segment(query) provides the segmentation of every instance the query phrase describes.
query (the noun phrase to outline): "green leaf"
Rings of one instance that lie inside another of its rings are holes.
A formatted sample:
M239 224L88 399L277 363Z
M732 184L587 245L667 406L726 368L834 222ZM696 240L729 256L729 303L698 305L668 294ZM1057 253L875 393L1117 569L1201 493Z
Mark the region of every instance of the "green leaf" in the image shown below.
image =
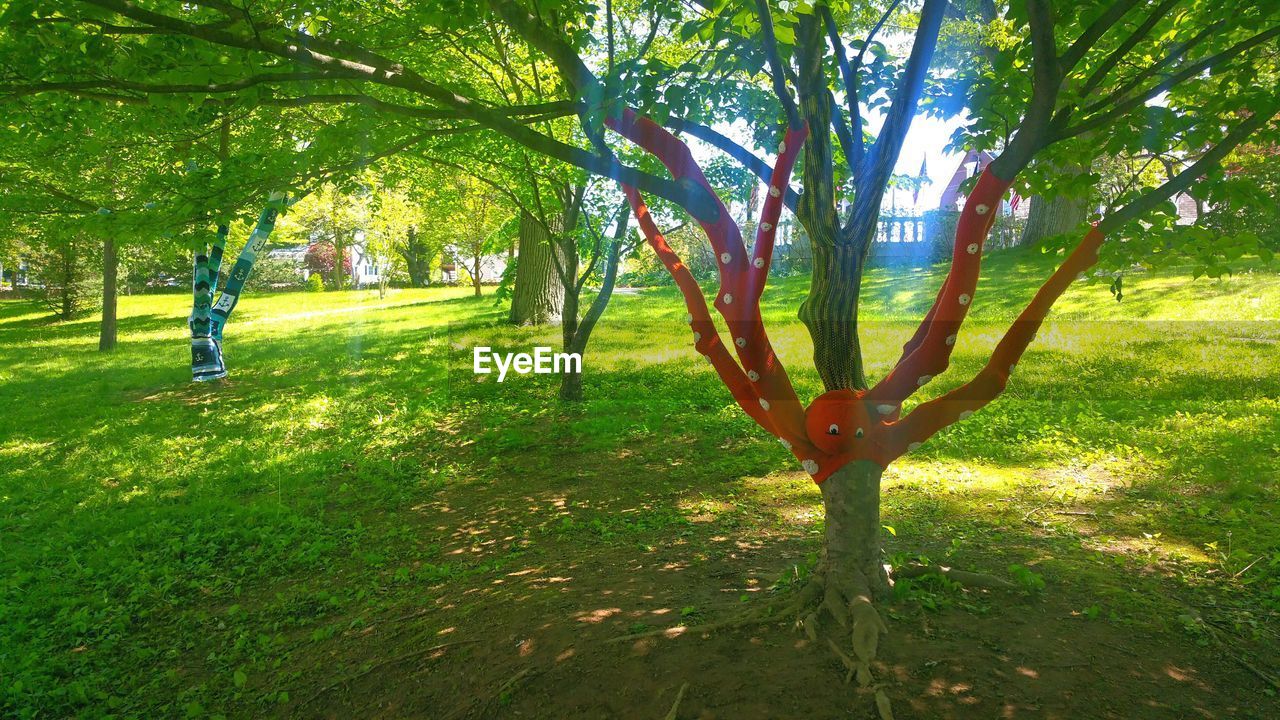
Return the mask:
M233 679L234 685L238 688L243 688L247 681L247 675L242 670L238 669L233 673Z

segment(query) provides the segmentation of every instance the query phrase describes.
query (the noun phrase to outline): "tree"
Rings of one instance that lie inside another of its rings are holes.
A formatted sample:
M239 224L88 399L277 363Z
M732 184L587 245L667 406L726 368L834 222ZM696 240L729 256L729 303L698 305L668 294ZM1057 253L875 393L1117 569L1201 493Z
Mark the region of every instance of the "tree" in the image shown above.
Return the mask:
M78 232L60 233L52 229L49 233L42 236L37 247L37 254L32 258L35 266L35 278L40 287L39 297L43 304L61 320L73 320L99 309L103 290L103 282L92 254L93 246Z
M425 241L424 235L420 234L417 225L410 225L405 228L402 241L395 244L396 250L404 261L407 274L413 287L426 287L430 282L430 276L432 261L439 256L439 249L430 247Z
M1200 196L1225 198L1240 194L1217 169L1227 153L1256 133L1274 134L1275 97L1254 83L1280 30L1276 7L1235 0L1210 4L1113 0L959 4L938 0L855 10L842 3L682 2L658 0L617 13L612 3L488 1L486 7L412 8L386 23L365 3L341 3L341 20L300 26L297 16L196 4L190 11L110 0L69 4L67 26L118 34L124 50L145 49L172 35L191 41L170 66L203 71L219 51L236 50L215 83L193 86L180 77L151 80L73 67L24 83L21 92L71 91L148 96L181 93L302 105L351 105L374 110L384 131L445 125L455 134L484 129L537 154L619 182L655 250L666 252L645 200L660 197L692 215L719 253L721 290L714 301L732 336L737 360L720 341L694 282L669 257L689 306L698 350L706 353L744 411L784 441L821 488L826 516L825 553L812 582L794 601L811 632L834 626L853 641L856 674L866 683L882 625L873 603L888 587L880 555L879 480L887 465L999 395L1052 303L1078 274L1099 260L1112 264L1170 254L1179 248L1163 209L1169 196L1201 181ZM1135 153L1146 149L1197 157L1154 187L1131 187L1067 255L973 380L909 410L902 403L949 366L949 356L977 287L983 244L998 204L1034 159L1050 163ZM970 189L956 230L952 266L931 309L889 373L873 384L866 375L858 328L858 300L883 196L912 119L920 112L955 113L963 108L971 118L959 141L997 156ZM791 207L812 243L813 282L799 313L814 343L813 365L827 392L804 407L768 344L758 307L779 212ZM556 99L520 105L469 82L474 72L441 60L468 53L420 30L436 27L447 40L491 37L497 25L556 70ZM697 137L733 158L772 186L750 253L686 145L672 133ZM714 129L715 120L746 117L753 122L757 147L779 147L773 166ZM910 50L900 59L874 38L889 21L915 27ZM666 174L620 160L615 135L624 137L661 161ZM972 61L935 53L944 23L954 21L959 45L972 44ZM574 136L549 134L538 123L573 114L579 122ZM787 183L792 162L800 168L801 195ZM873 135L866 116L874 110L883 120ZM845 39L851 25L857 32L856 46Z
M1070 232L1085 223L1090 213L1087 201L1062 195L1036 195L1029 199L1030 206L1026 225L1018 242L1020 246L1034 246L1047 237Z
M332 244L324 243L315 243L308 246L304 258L304 265L310 273L318 275L327 280L331 287L336 287L335 280L336 276L335 271L338 265L336 252ZM345 247L342 260L343 272L350 275L352 269L350 252Z
M484 277L491 256L498 252L508 241L503 236L503 228L512 218L504 204L505 199L502 194L493 188L466 174L458 173L450 180L449 201L457 214L457 219L449 229L450 233L449 249L455 260L463 264L476 297L481 297Z
M308 264L314 259L316 266L311 269L323 273L331 289L345 289L352 271L351 250L357 243L357 234L365 233L371 222L371 195L367 187L342 187L332 184L328 184L297 202L288 215L286 233L310 247L307 254Z
M518 325L536 325L556 323L560 320L565 289L556 270L556 262L564 263L563 258L552 258L556 250L551 238L531 213L522 210L519 214L517 265L508 318L511 323ZM562 232L558 224L552 228L552 232Z

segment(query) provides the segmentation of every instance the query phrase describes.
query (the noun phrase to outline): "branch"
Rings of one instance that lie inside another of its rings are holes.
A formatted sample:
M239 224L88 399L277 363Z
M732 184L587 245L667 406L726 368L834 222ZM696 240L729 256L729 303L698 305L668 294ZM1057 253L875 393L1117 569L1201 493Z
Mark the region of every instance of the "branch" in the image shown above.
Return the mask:
M947 0L925 0L909 58L880 132L856 173L856 189L852 217L872 217L879 212L885 185L899 156L905 137L915 115L936 46L942 21L948 5Z
M772 85L775 94L782 105L790 128L799 128L802 123L794 98L786 85L786 77L783 64L779 56L772 18L767 0L756 0L756 11L761 27L763 50L771 70Z
M1182 0L1164 0L1122 43L1105 58L1088 78L1079 91L1080 97L1086 97L1104 81L1110 72L1133 48L1147 36L1158 22L1175 6Z
M858 173L859 185L883 185L897 160L902 143L914 117L936 46L941 24L948 4L946 0L925 0L909 58L891 106L887 114L882 128Z
M721 341L700 288L685 265L658 232L638 190L623 183L623 188L649 241L685 297L697 351L708 357L742 408L765 429L786 442L812 475L830 471L818 465L819 452L809 442L805 429L805 413L784 369L770 345L760 312L758 287L762 287L761 271L766 271L775 229L769 221L781 211L781 186L785 186L791 167L800 152L807 129L789 130L772 177L777 194L770 193L762 219L753 258L749 257L736 224L723 212L721 221L714 224L700 223L717 256L720 281L715 304L733 337L741 367L729 355ZM660 126L628 109L620 118L606 120L607 125L659 159L678 181L710 187L686 145Z
M1086 107L1084 111L1087 115L1117 102L1129 92L1156 73L1165 66L1181 57L1187 52L1201 43L1217 30L1227 23L1224 19L1203 27L1201 31L1188 40L1173 47L1164 57L1133 77L1106 97Z
M1145 104L1148 100L1213 67L1217 64L1235 57L1267 41L1280 36L1280 25L1256 34L1216 54L1200 60L1185 67L1149 89L1116 105L1113 109L1090 118L1056 133L1053 138L1054 141L1070 138L1110 124L1130 111Z
M853 62L853 67L855 71L860 69L863 59L867 50L878 32L884 25L901 3L901 0L893 0L888 7L873 26Z
M834 18L829 6L825 3L817 5L817 10L822 17L844 85L846 105L849 113L848 125L844 124L843 116L836 104L832 94L832 117L840 120L836 124L836 132L846 156L846 160L851 172L856 173L857 167L861 164L865 150L859 104L857 75L855 70L849 61ZM841 133L847 133L848 137Z
M601 287L579 324L574 339L572 351L581 354L585 350L594 327L605 310L611 298L615 285L621 257L623 243L628 227L631 208L629 202L624 201L619 209L613 238L608 250L604 275Z
M731 139L708 126L689 120L670 115L664 124L670 130L684 133L704 141L731 156L766 184L771 183L773 171L767 163ZM794 212L800 195L788 186L784 194L784 199L787 207Z
M298 62L311 67L355 73L366 81L410 91L433 100L440 106L451 108L459 119L469 119L498 132L535 151L591 172L625 182L679 204L700 220L715 221L718 210L712 199L699 189L688 190L664 179L621 164L610 155L597 155L538 133L520 123L496 113L479 101L431 82L401 64L353 44L309 36L299 36L296 41L279 41L259 35L249 37L193 24L173 17L143 9L130 0L81 0L132 19L215 44L263 52Z
M1004 151L989 166L990 171L1003 181L1010 182L1048 142L1048 134L1062 79L1057 57L1051 4L1046 0L1028 0L1028 9L1033 59L1033 81L1032 94L1027 111Z
M1142 0L1118 0L1111 5L1097 18L1085 30L1071 45L1061 57L1061 69L1063 73L1069 72L1106 33L1119 22L1124 15Z
M186 94L191 93L212 94L231 93L267 83L299 82L308 81L357 79L361 76L349 73L317 72L293 72L289 73L265 73L229 82L198 84L152 84L113 79L59 82L44 82L25 85L0 85L0 93L14 97L33 95L47 92L107 89L127 90L152 94Z
M1275 107L1267 111L1258 110L1226 135L1224 139L1179 173L1154 190L1146 193L1099 222L1098 229L1105 234L1110 233L1145 214L1178 193L1189 189L1194 183L1220 164L1229 153L1275 117Z
M889 461L915 448L941 429L968 417L1000 395L1004 390L1012 373L1056 301L1081 274L1097 263L1099 250L1107 233L1139 217L1192 184L1219 164L1226 155L1274 117L1275 108L1266 112L1255 113L1225 136L1223 140L1176 176L1108 217L1088 232L1081 242L1039 290L997 345L986 365L971 381L935 399L920 405L901 421L890 425L885 449Z

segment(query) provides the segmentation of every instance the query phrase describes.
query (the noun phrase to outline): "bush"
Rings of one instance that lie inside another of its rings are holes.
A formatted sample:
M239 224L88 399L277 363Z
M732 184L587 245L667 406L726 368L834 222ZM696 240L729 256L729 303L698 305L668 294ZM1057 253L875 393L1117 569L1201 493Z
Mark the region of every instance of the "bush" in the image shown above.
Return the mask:
M318 273L314 273L310 275L305 283L305 289L309 292L322 292L325 290L322 276Z

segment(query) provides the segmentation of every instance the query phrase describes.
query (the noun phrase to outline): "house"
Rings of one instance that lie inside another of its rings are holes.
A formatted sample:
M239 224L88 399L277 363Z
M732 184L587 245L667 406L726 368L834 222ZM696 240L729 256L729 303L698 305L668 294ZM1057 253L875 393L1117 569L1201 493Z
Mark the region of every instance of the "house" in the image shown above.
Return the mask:
M355 236L355 241L350 249L351 259L351 281L354 287L359 288L379 284L381 279L380 270L375 258L368 250L364 231L356 231Z

